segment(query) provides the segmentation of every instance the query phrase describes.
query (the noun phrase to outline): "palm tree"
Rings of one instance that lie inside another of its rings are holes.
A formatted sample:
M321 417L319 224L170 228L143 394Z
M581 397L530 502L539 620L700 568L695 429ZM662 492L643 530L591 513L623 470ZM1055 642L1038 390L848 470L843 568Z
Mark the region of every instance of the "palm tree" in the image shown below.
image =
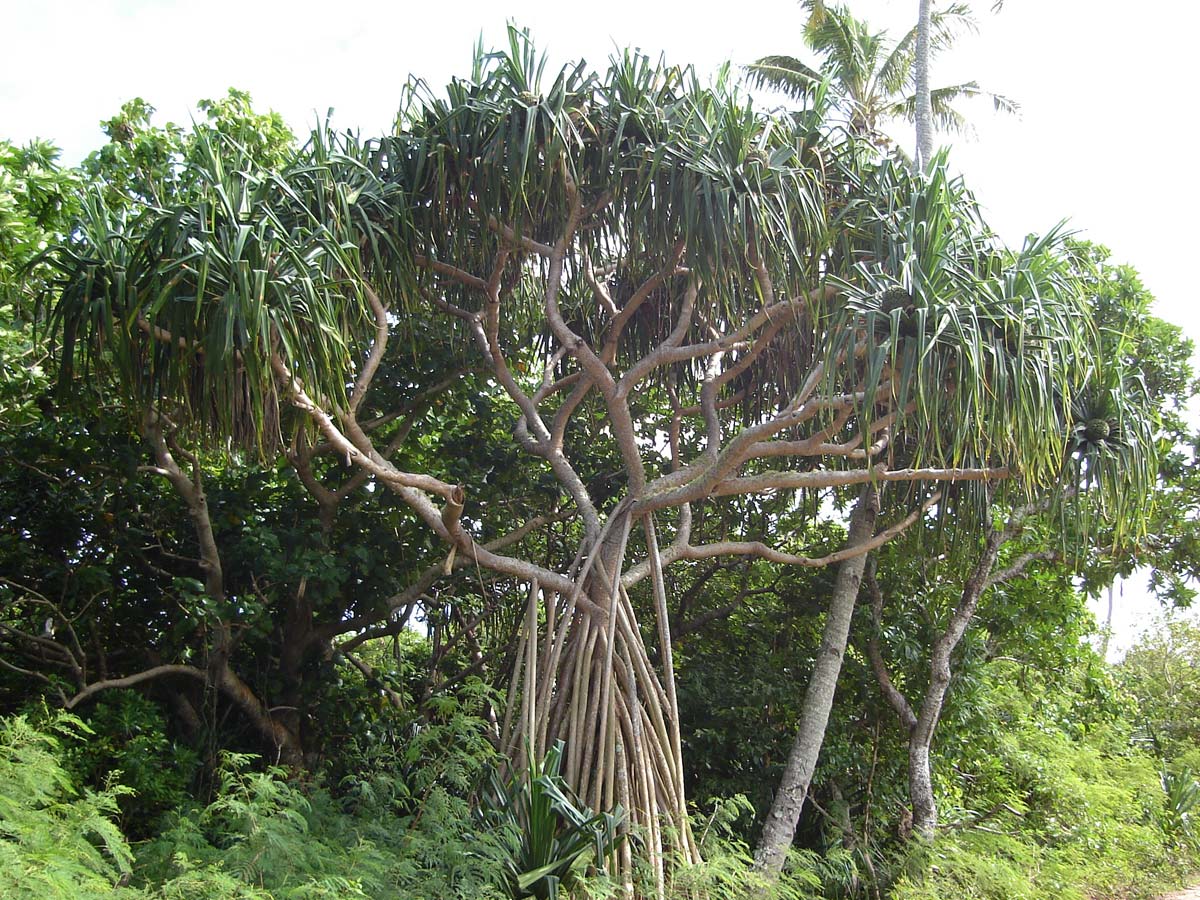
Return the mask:
M804 31L804 42L820 57L816 68L791 55L764 56L747 68L753 85L774 89L795 100L810 101L823 83L828 82L838 97L849 132L884 147L891 142L881 129L891 120L919 121L919 80L922 71L921 58L927 61L949 46L963 31L975 28L968 7L959 3L929 14L928 53L920 52L921 29L916 25L893 46L889 43L886 32L872 30L868 23L853 16L845 6L826 5L822 0L801 0L809 15ZM983 90L975 81L928 90L929 114L933 129L965 134L971 130L964 116L953 105L962 98L990 96L997 110L1013 113L1019 107L1010 99ZM923 164L928 163L928 155L917 153Z
M927 164L932 155L932 92L930 87L929 72L932 53L930 43L932 28L931 0L920 0L915 48L915 63L914 70L915 92L916 162L919 169Z

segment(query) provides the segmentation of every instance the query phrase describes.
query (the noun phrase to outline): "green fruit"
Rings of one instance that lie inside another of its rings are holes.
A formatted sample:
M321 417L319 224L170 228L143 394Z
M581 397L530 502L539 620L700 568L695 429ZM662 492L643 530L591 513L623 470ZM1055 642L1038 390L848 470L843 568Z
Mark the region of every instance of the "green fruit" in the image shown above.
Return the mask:
M1085 438L1089 441L1102 441L1110 437L1111 429L1109 422L1102 418L1094 418L1087 421L1084 433Z
M913 302L913 297L909 292L899 287L892 287L883 292L881 299L881 308L888 313L895 309L911 306Z

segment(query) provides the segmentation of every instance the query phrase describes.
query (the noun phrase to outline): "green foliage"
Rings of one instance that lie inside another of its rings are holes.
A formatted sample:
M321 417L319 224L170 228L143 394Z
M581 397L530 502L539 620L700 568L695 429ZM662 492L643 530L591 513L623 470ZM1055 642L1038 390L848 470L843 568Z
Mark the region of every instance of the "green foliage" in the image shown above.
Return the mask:
M216 871L227 874L243 884L263 887L271 896L280 898L363 897L362 878L348 875L380 866L372 848L364 843L343 844L314 810L313 803L298 786L289 783L283 770L251 771L251 758L229 754L224 757L219 773L219 787L216 798L207 806L183 814L157 838L139 852L140 875L150 883L161 879L169 885L175 879Z
M560 773L563 745L561 741L550 748L543 759L530 758L526 770L513 772L506 780L495 769L489 774L487 787L481 800L480 815L485 826L500 830L511 844L511 856L505 860L508 892L513 899L532 896L544 900L557 900L561 891L571 891L579 880L583 867L589 863L603 871L604 862L620 843L624 811L618 806L610 811L592 812L574 796Z
M44 367L44 350L34 334L38 302L51 270L42 257L49 247L62 239L78 206L79 174L57 164L58 150L48 142L37 141L20 148L0 139L0 427L25 427L40 416L36 401L48 386L49 376Z
M819 643L822 608L834 575L832 569L775 571L769 565L738 565L723 567L680 569L672 573L676 596L682 598L681 607L671 612L679 633L676 646L677 688L680 700L685 765L691 799L704 807L725 797L744 795L760 817L766 814L784 764L799 714L802 690ZM803 528L790 516L780 517L780 531L793 529L792 540L808 552L823 553L837 549L844 540L844 530L834 525L816 532ZM747 839L755 833L754 816L738 819ZM730 599L745 597L730 608ZM706 624L691 631L692 622Z
M143 695L131 690L118 690L104 694L82 717L90 729L91 737L68 748L68 765L82 784L101 785L108 779L118 780L127 791L120 799L120 823L125 834L132 839L142 839L157 833L159 820L165 813L186 804L200 765L199 757L195 750L169 736L167 723L160 707Z
M1196 852L1200 854L1200 824L1197 819L1200 812L1200 785L1197 781L1194 772L1186 767L1176 772L1167 772L1162 774L1162 784L1165 795L1164 820L1164 827L1168 834L1178 843L1186 845Z
M893 44L885 32L875 31L866 21L855 18L847 6L815 0L803 0L809 16L804 32L804 41L820 60L815 67L792 55L774 55L761 58L746 69L752 83L775 90L794 100L810 100L831 87L840 115L850 130L886 147L891 142L880 130L893 119L916 121L916 25ZM981 96L990 98L998 111L1015 112L1018 105L1007 98L983 90L973 81L931 89L933 126L952 133L971 133L971 127L953 105L962 99ZM976 27L967 4L954 3L932 12L930 52L933 56L948 48L963 32Z
M751 849L739 834L738 821L754 814L754 807L744 796L736 795L730 798L712 800L708 815L693 822L703 861L697 865L681 859L673 860L667 885L667 897L671 900L748 900L753 897L768 900L812 900L821 896L825 877L846 861L844 855L836 851L824 856L807 851L792 851L781 875L778 879L766 878L754 870Z
M61 714L50 717L39 730L24 715L0 720L0 895L15 900L69 900L125 894L114 889L119 877L130 873L134 856L114 820L118 813L118 801L129 789L111 783L99 791L77 790L61 759L62 743L85 738L91 731L77 718Z
M1127 653L1118 670L1127 689L1138 700L1138 711L1155 752L1173 766L1178 759L1185 766L1184 757L1200 748L1200 623L1186 616L1169 616L1157 622Z
M37 281L39 259L52 243L62 238L78 207L77 193L81 186L78 172L60 167L57 161L60 151L49 142L38 140L20 148L0 139L0 301L15 303L20 311L29 317L40 286Z
M478 712L483 702L495 700L490 690L477 679L468 679L458 693L438 695L408 720L403 739L390 752L383 741L359 740L353 766L336 787L341 806L352 818L358 837L388 853L387 888L378 895L431 900L438 898L498 898L504 896L505 874L503 866L510 848L498 835L480 831L472 806L473 793L500 759L489 739L490 725Z
M953 896L968 898L1039 900L1057 897L1081 898L1123 891L1142 897L1174 879L1189 866L1188 854L1176 852L1174 838L1164 830L1167 800L1153 759L1131 745L1132 731L1123 702L1095 702L1076 670L1049 693L1040 674L1014 670L1012 662L993 662L986 692L979 696L984 716L997 727L990 733L976 731L973 751L957 761L959 782L965 786L957 809L947 812L948 828L933 844L912 857L893 894L896 900Z
M109 142L87 158L81 166L92 188L100 187L105 205L118 209L152 204L162 206L198 190L196 165L213 139L233 141L243 153L243 159L255 166L269 167L281 164L292 151L296 140L278 112L259 113L253 109L250 94L231 87L224 98L201 100L195 105L205 115L188 130L172 123L153 125L154 107L139 96L125 103L116 115L100 124Z
M414 83L394 134L367 142L320 127L299 147L277 115L256 113L244 92L199 105L204 117L189 129L152 124L152 107L136 99L103 126L111 140L76 174L58 170L49 146L0 150L0 424L0 497L0 653L0 710L13 711L36 690L61 702L88 683L171 662L201 673L97 698L87 721L56 718L40 733L16 717L0 733L0 893L13 896L213 898L478 898L606 893L613 885L585 873L615 846L619 814L583 810L558 777L558 747L520 779L492 779L479 826L476 789L499 762L483 710L496 695L466 670L504 678L523 586L504 576L464 571L416 594L433 641L406 632L401 592L446 550L382 484L342 472L352 461L314 449L310 472L328 491L347 489L336 517L319 516L295 472L316 438L286 398L299 385L325 411L342 412L383 319L392 337L361 419L399 467L463 485L472 500L462 522L481 542L506 532L530 511L560 511L561 487L511 441L513 408L480 366L465 321L482 321L474 294L430 275L431 261L486 275L510 226L521 243L557 240L577 189L591 218L568 249L559 299L568 326L590 341L603 326L584 272L601 271L616 304L656 272L697 276L697 321L721 328L758 309L768 273L779 297L795 297L796 333L729 382L715 413L726 433L793 401L804 373L824 366L825 388L864 407L812 420L832 442L862 437L883 385L899 410L886 457L892 467L1013 464L1027 489L1055 484L1065 458L1080 484L1100 477L1106 513L1139 520L1155 463L1177 510L1196 493L1183 453L1148 450L1183 433L1180 418L1146 413L1156 398L1186 399L1188 344L1153 316L1133 274L1106 266L1103 252L1046 236L1011 252L995 241L965 183L937 164L921 177L839 131L823 84L797 116L766 116L725 76L705 88L691 72L625 52L603 74L572 66L549 78L527 34L511 31L506 52L477 55L473 73L438 94ZM766 885L754 875L747 842L787 751L803 681L817 648L828 575L743 563L669 569L689 788L706 799L745 791L696 825L705 863L672 862L671 898L877 896L897 877L895 897L1038 898L1149 886L1195 857L1197 654L1179 643L1138 647L1122 669L1168 767L1131 745L1134 705L1079 642L1085 623L1066 570L1047 570L990 592L962 649L936 752L946 834L919 852L899 846L905 736L884 714L862 654L851 649L797 850L783 879ZM927 684L927 648L956 597L937 577L955 562L902 550L883 634L897 682L912 696ZM539 313L550 266L530 255L494 274L505 297L498 341L515 346L509 372L526 391L568 374ZM756 533L805 552L839 546L840 529L811 524L824 498L696 501L693 543ZM194 527L130 428L151 405L173 419L182 453L192 447L221 559L224 595L207 595ZM234 752L263 743L204 678L216 626L229 628L229 668L302 738L308 771L274 769ZM597 509L608 509L624 488L605 411L588 397L560 441ZM62 410L43 410L31 301L51 275L40 253L61 238L56 334L62 342ZM651 474L666 471L661 433L671 407L697 403L698 368L687 364L638 388L639 439ZM682 278L663 276L605 363L618 370L656 345L681 312ZM892 102L908 80L907 67L860 27L838 48ZM569 521L526 538L527 556L566 571L582 526ZM1162 558L1196 567L1195 530L1185 515L1157 530ZM958 484L939 503L978 529L979 498ZM872 139L877 117L903 109L862 103L850 130ZM210 796L191 777L202 751L221 761ZM168 727L156 703L168 696L193 714ZM392 652L372 640L341 656L335 641L391 635ZM680 438L699 452L705 426L684 422ZM442 318L429 297L460 305L461 318ZM1012 554L1053 541L1048 525ZM61 650L37 642L47 618Z

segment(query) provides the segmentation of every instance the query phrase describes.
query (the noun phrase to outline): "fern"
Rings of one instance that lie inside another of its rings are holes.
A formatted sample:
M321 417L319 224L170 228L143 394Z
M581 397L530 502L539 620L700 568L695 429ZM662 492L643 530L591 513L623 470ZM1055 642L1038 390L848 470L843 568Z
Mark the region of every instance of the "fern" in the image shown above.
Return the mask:
M813 900L822 896L821 860L814 853L791 851L781 877L769 880L754 870L753 857L747 844L737 836L736 825L744 817L753 815L753 806L746 797L739 795L732 798L714 800L706 817L694 825L703 860L701 864L693 864L682 858L673 859L668 887L668 900L797 900Z
M113 783L101 791L78 791L61 762L61 739L79 739L90 733L81 720L59 713L36 729L24 715L0 721L0 896L7 898L69 898L73 900L103 896L132 896L115 885L131 871L132 855L129 846L113 820L118 813L118 799L129 790Z
M206 806L178 811L164 832L138 852L138 873L147 889L165 900L264 900L350 900L369 897L373 900L486 900L501 897L503 847L494 836L478 834L471 815L470 790L496 755L486 737L486 722L466 711L476 705L477 689L470 685L460 697L442 697L426 719L414 724L411 742L397 752L376 748L353 768L359 773L342 779L335 794L322 787L290 781L286 771L276 768L257 769L256 758L226 753L218 772L216 797Z

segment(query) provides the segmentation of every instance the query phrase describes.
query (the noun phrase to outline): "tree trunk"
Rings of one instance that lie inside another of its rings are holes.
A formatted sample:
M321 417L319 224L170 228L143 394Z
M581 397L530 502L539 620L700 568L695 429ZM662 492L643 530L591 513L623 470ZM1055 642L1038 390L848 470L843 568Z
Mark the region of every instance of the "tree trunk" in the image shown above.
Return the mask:
M932 734L937 723L934 717L918 737L918 729L914 729L910 737L908 751L908 774L912 821L912 833L920 839L931 840L935 835L938 818L937 808L932 786L931 753ZM938 691L944 698L945 686L940 686ZM940 701L937 705L940 712Z
M882 694L896 712L909 735L908 750L908 771L913 833L924 840L932 839L936 831L938 816L931 775L931 745L951 680L951 657L969 627L984 591L992 584L1019 575L1035 560L1055 558L1056 551L1032 551L1019 556L1006 570L992 574L1004 543L1020 532L1026 518L1032 513L1046 508L1048 500L1018 509L1002 529L988 528L978 560L965 582L959 601L942 633L931 647L930 679L918 712L914 712L906 697L895 687L882 655L878 635L882 620L883 598L872 569L867 572L867 585L872 597L874 633L868 644L868 654Z
M1115 580L1109 584L1107 591L1107 610L1102 635L1103 633L1100 655L1101 659L1107 661L1112 630L1112 626L1114 611L1114 596Z
M928 165L932 155L932 112L929 71L930 61L931 0L920 0L918 26L914 64L916 88L916 108L915 113L916 135L916 165L918 170L922 170Z
M755 856L755 867L761 872L773 877L780 873L793 838L824 738L848 637L852 617L867 556L861 553L840 563L820 646L804 700L798 732L792 747ZM873 538L878 508L878 496L873 488L867 488L861 496L851 516L847 547L859 545Z
M951 679L951 655L960 642L969 626L1001 548L1011 534L1010 527L999 530L989 529L981 555L964 585L961 597L944 632L933 644L930 663L930 680L909 739L909 775L914 835L931 840L937 827L937 810L932 789L930 755L932 740L939 720Z

